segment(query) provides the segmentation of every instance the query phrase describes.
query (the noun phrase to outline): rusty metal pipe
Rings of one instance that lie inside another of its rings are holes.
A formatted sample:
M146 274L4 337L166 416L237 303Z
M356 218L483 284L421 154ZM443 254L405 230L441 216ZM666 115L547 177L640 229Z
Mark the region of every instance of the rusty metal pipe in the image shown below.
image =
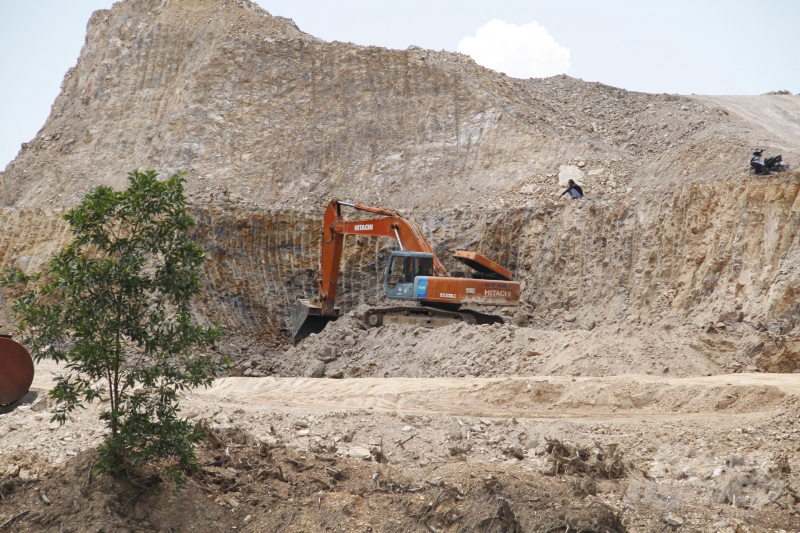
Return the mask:
M34 372L34 366L30 355L25 347L6 336L0 336L0 405L7 405L20 399L28 392L33 380Z

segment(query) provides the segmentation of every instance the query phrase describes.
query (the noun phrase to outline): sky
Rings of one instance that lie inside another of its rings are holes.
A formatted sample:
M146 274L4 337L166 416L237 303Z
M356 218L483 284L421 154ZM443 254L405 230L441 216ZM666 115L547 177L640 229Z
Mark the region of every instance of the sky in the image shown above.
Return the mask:
M335 0L256 0L269 13L292 18L302 30L323 39L403 49L413 45L436 50L459 51L473 57L480 64L519 78L540 77L562 73L631 90L656 93L701 94L760 94L778 89L800 94L800 70L797 55L800 50L800 0ZM0 0L0 170L16 156L22 143L31 140L46 121L66 70L75 65L84 41L86 24L93 10L109 8L114 0Z

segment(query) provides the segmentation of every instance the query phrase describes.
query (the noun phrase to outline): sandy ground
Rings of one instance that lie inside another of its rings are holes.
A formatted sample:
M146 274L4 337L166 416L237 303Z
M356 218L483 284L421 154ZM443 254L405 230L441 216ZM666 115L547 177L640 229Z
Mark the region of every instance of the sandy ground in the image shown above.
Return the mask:
M788 95L729 95L725 96L694 96L690 97L707 105L723 107L745 123L749 127L753 128L764 136L765 140L771 137L775 139L775 146L790 153L797 154L800 143L800 97ZM784 158L791 164L789 158ZM758 134L752 137L758 138Z
M253 442L284 447L301 458L321 453L341 461L380 461L414 479L430 479L433 471L455 465L466 473L489 468L511 471L532 483L551 475L552 462L546 448L549 438L584 446L616 447L623 452L629 474L606 490L601 499L617 509L624 509L630 524L646 524L628 531L647 531L668 516L704 531L767 531L777 529L736 529L752 517L790 526L797 482L793 473L800 470L797 448L800 437L800 374L741 374L688 377L633 375L589 377L546 376L475 378L223 378L207 389L196 389L182 398L182 414L224 435L243 431ZM108 404L96 403L75 412L65 427L49 423L49 412L23 407L0 417L0 471L16 470L20 479L37 479L57 472L100 442L104 429L96 417ZM49 362L37 365L35 385L43 393L59 368ZM576 482L566 476L561 482Z
M788 433L794 442L793 426L775 433L789 406L797 405L800 394L800 374L749 374L745 373L681 378L635 375L603 377L402 378L327 379L323 378L251 378L233 377L218 379L211 388L194 390L182 399L182 412L192 419L207 419L224 425L234 423L266 439L283 439L301 447L311 439L341 439L350 430L324 419L359 418L365 432L363 447L380 438L395 441L408 433L409 420L422 420L430 433L430 444L446 441L454 423L470 427L476 424L538 428L527 432L524 444L539 445L548 434L589 440L599 424L616 435L634 436L651 447L662 442L657 438L676 423L680 434L693 439L753 426L768 425L772 435ZM0 424L27 421L41 428L43 444L49 431L81 435L70 441L76 453L100 438L100 427L91 417L105 405L96 403L87 410L75 412L73 423L54 430L47 416L23 409L1 419ZM33 390L46 391L59 367L45 361L38 365ZM8 448L30 447L30 435L20 431L2 437ZM51 459L63 458L64 449L54 448ZM780 437L771 444L782 450ZM299 419L308 422L297 425L287 421ZM648 431L656 431L648 444ZM787 423L794 424L795 417L789 416Z
M621 420L645 413L649 416L706 418L711 423L722 422L729 415L768 413L776 408L785 396L800 396L800 374L739 373L719 375L675 378L644 375L627 375L603 377L576 377L554 376L483 378L369 378L353 379L285 378L255 378L231 377L218 379L210 388L193 390L184 410L200 405L223 403L264 408L294 407L323 412L335 410L369 410L424 415L443 414L461 416L505 418L554 418ZM32 390L45 391L51 389L53 377L63 368L50 361L37 363Z
M226 442L220 452L205 450L207 474L193 481L214 506L207 508L243 521L252 514L255 531L275 531L301 515L297 530L315 530L314 522L323 519L321 497L342 498L334 512L344 531L365 531L360 517L341 518L353 491L375 490L375 476L406 476L403 486L428 486L442 480L470 487L475 476L497 476L507 488L518 481L525 490L502 493L514 502L520 517L543 529L538 510L523 511L523 503L545 496L524 492L533 487L547 486L545 500L556 515L564 502L588 513L598 500L623 516L627 526L603 531L652 531L661 524L680 523L688 530L726 532L792 530L800 529L800 447L800 373L725 373L738 352L720 335L692 325L641 329L635 324L612 324L583 329L580 315L566 322L575 329L546 330L508 324L496 327L397 328L361 329L350 315L320 335L274 357L283 361L283 377L224 377L208 388L190 391L181 398L181 414ZM52 497L61 476L85 478L80 462L102 441L106 429L98 417L109 405L99 401L73 412L64 427L50 421L53 406L40 402L0 415L0 479L11 479L25 491L13 500L14 513L24 512L37 497L32 491L40 483ZM554 438L577 449L618 450L625 470L621 478L587 481L586 475L556 475L558 464L549 450ZM367 498L373 506L363 514L375 525L389 516L407 527L405 502ZM267 487L258 469L276 470L269 455L260 455L263 448L288 454L280 469L310 476L293 484L273 479ZM42 397L63 367L46 361L37 364L33 387ZM141 515L154 523L168 524L167 500L154 500ZM354 469L347 487L328 486L326 465ZM745 348L758 340L745 323L726 334ZM596 500L584 500L571 489L598 481ZM72 516L69 494L63 495L53 521ZM144 518L125 512L119 516L137 531ZM491 514L496 498L491 487L480 515ZM324 377L303 377L305 371L325 362ZM214 467L217 480L233 475L236 481L207 485ZM261 490L283 497L265 506ZM0 522L13 515L0 507ZM30 520L26 533L40 524ZM477 519L463 518L463 524L475 524Z
M655 378L651 376L618 376L606 378L569 377L484 379L476 378L367 378L355 380L332 380L305 378L223 378L207 390L198 390L195 394L198 399L218 397L246 405L301 407L316 410L344 409L348 410L369 409L388 412L399 411L420 415L445 414L457 416L508 418L575 418L583 420L625 418L645 413L662 417L705 416L711 422L721 422L730 413L761 413L774 409L785 394L800 394L800 376L783 374L736 374L691 378ZM737 400L729 404L725 401L733 396Z

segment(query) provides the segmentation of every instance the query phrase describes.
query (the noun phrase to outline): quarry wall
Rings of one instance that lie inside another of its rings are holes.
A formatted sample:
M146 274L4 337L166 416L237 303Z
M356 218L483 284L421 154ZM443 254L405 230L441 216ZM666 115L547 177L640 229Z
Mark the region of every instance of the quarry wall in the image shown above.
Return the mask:
M524 311L541 326L561 323L564 313L576 315L570 326L579 327L603 322L626 321L649 325L662 320L691 320L696 326L728 320L744 320L786 333L800 318L798 268L800 264L798 221L800 175L793 174L777 179L747 178L687 185L667 194L641 191L613 201L588 200L505 210L450 211L414 215L448 268L457 268L450 256L456 249L476 250L509 267L523 284ZM194 207L197 224L192 235L208 254L205 291L196 311L202 316L221 320L231 331L277 340L288 325L288 311L297 297L313 297L318 266L321 217L304 212L280 211L257 212ZM27 270L42 268L52 253L70 239L68 228L59 211L5 209L0 214L0 268L14 265ZM344 308L382 303L382 281L387 253L395 247L394 241L347 236L340 288ZM9 288L6 292L1 320L8 321Z
M509 267L523 284L523 315L535 325L551 328L590 328L596 325L692 324L698 328L738 319L775 336L788 332L797 322L797 173L775 178L748 178L744 172L750 143L785 148L786 159L800 158L795 137L775 136L791 128L760 128L725 108L726 99L638 93L563 76L522 81L479 66L465 55L412 48L397 50L321 41L248 1L194 0L130 0L93 14L77 66L67 72L48 121L0 176L0 267L41 268L55 250L68 241L68 230L60 216L100 183L122 189L128 170L153 168L164 174L187 170L187 194L198 225L192 233L209 255L205 291L195 310L201 318L218 319L240 337L277 346L287 341L288 310L295 299L314 295L321 214L331 198L396 209L419 222L448 269L457 267L449 257L456 249L476 250ZM348 237L340 285L342 307L383 303L381 281L391 242ZM768 95L736 100L737 108L778 109L786 124L794 124L795 96ZM588 197L576 202L556 201L567 170L580 180ZM0 322L9 323L8 304L15 294L7 288L1 295ZM486 310L511 315L514 309Z

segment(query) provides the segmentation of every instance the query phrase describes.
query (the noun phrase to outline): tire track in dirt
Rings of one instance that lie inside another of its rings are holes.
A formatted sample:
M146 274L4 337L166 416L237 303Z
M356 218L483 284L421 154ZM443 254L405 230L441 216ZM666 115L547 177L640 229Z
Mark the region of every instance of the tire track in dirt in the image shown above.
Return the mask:
M368 378L349 380L300 378L225 378L218 380L211 389L194 391L197 396L267 407L301 407L323 411L340 409L409 412L407 413L501 418L604 419L619 421L632 418L700 418L717 419L735 415L760 414L777 409L786 395L800 395L800 376L789 374L735 374L688 378L660 378L649 376L580 377L472 378Z

